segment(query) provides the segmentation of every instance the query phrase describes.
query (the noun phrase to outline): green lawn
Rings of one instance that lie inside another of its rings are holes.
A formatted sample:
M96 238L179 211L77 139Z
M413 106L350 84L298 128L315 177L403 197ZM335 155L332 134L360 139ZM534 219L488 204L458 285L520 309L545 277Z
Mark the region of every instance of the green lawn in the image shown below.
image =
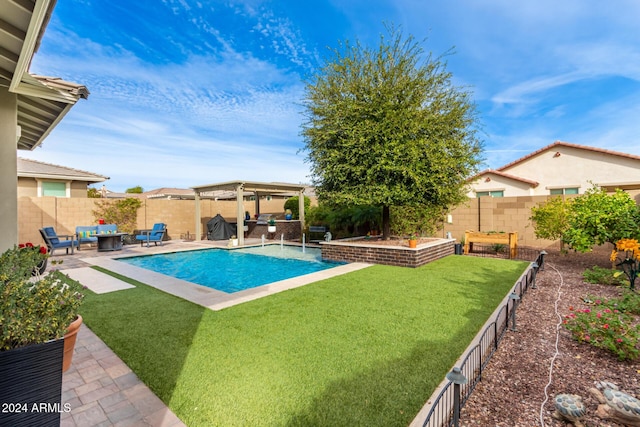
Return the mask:
M447 372L524 270L529 263L487 258L450 256L417 269L376 265L365 269L214 312L136 282L136 288L100 295L89 293L81 311L85 321L188 426L405 426L412 420Z

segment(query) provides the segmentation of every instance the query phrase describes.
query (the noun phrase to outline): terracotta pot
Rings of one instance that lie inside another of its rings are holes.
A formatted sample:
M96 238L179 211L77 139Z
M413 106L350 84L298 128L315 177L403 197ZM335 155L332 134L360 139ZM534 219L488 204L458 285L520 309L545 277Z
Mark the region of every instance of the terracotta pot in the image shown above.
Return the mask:
M69 325L68 332L64 336L64 348L63 363L62 372L66 372L70 368L72 361L73 353L77 336L78 331L82 324L83 319L79 314L75 321L74 321Z
M409 240L409 247L412 248L416 248L417 246L417 240Z

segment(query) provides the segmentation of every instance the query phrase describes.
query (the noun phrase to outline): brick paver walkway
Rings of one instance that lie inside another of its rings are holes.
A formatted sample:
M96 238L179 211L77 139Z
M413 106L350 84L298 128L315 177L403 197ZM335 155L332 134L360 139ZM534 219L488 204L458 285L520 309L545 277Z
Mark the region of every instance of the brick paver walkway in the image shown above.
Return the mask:
M61 427L149 426L162 427L185 426L176 415L171 412L161 400L150 391L124 363L121 359L117 356L89 329L84 324L79 331L74 353L72 365L63 375L62 402L70 407L70 412L61 414Z

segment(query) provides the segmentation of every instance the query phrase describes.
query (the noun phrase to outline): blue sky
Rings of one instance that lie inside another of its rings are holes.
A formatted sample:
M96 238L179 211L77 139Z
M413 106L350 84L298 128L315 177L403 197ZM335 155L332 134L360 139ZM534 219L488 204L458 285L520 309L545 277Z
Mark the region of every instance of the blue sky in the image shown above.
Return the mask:
M636 0L599 1L593 0L547 0L525 1L497 0L281 0L275 1L137 0L59 0L30 71L86 85L91 93L88 100L80 100L40 147L32 152L20 151L19 156L95 172L112 178L105 183L113 192L139 185L148 190L163 187L187 187L236 179L301 183L310 183L300 130L304 78L316 69L341 40L350 40L376 47L385 22L401 26L404 33L426 41L422 47L437 56L454 47L456 53L446 59L456 85L468 86L478 107L483 128L485 167L496 168L558 140L640 155L640 3Z

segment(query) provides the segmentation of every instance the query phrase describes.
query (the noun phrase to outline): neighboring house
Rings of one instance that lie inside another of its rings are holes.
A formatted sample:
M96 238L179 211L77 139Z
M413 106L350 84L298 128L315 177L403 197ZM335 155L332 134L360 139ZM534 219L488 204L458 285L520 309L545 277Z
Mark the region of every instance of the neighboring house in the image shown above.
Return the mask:
M484 170L469 180L470 188L468 196L472 198L485 196L500 197L575 194L582 194L594 184L613 192L617 188L625 190L640 190L640 156L564 142L557 141L545 147L495 170Z
M17 162L18 188L18 197L41 197L45 196L68 197L79 197L86 198L88 185L102 182L109 179L108 177L80 170L18 157Z

